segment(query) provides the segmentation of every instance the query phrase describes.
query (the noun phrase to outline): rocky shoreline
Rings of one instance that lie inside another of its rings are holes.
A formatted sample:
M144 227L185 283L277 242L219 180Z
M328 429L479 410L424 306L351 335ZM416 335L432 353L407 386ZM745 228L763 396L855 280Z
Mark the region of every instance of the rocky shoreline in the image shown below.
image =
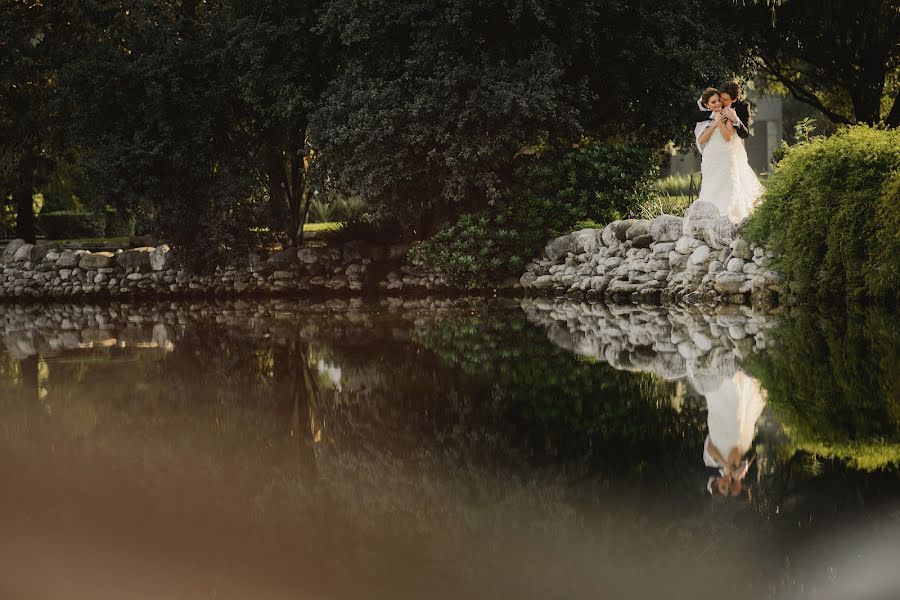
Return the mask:
M451 289L437 272L415 258L408 258L408 245L380 246L351 242L339 247L306 247L253 256L245 267L219 267L211 274L194 274L178 266L171 248L167 245L98 252L58 248L48 244L33 245L14 239L0 255L0 299L17 301L64 298L140 297L261 295L321 292L335 294L357 294L367 291L414 291L443 292Z
M571 299L626 304L733 304L774 306L782 293L780 276L765 267L771 254L742 238L740 226L736 227L705 202L695 202L689 210L688 225L679 217L664 215L651 220L619 220L601 229L584 229L549 241L540 257L530 262L521 278L509 278L480 291L451 285L404 244L382 245L351 241L338 247L313 246L253 255L247 265L219 267L207 274L194 274L179 266L168 244L97 252L12 240L0 255L0 301L118 298L221 297L252 295L359 295L365 293L475 294L493 292L564 297Z
M583 229L550 241L541 256L529 263L519 282L529 294L566 297L575 300L602 300L615 303L676 304L717 303L770 306L776 304L782 293L780 274L766 268L766 261L773 255L742 237L742 229L721 216L712 204L697 201L692 205L686 218L665 215L649 220L618 220L601 229Z

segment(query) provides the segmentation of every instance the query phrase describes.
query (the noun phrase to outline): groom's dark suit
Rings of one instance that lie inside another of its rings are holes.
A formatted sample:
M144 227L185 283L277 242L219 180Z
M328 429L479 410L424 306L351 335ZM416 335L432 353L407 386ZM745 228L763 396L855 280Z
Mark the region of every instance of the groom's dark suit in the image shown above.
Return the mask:
M749 103L742 100L736 100L731 105L742 124L734 128L740 138L745 139L750 135L751 115ZM692 111L691 120L695 123L708 120L712 118L711 111L703 110L697 106Z

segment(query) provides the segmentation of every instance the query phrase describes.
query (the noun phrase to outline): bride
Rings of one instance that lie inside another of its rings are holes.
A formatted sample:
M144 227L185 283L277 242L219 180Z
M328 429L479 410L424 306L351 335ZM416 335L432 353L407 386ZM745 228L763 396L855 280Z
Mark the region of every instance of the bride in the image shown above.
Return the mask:
M732 121L737 119L732 110L725 110L719 92L714 88L707 88L702 94L700 102L707 109L712 111L712 118L697 124L695 130L697 144L702 154L701 166L702 180L698 201L709 202L717 208L721 216L728 217L732 223L738 223L750 213L757 198L761 195L763 188L749 164L743 142L735 133L735 128Z

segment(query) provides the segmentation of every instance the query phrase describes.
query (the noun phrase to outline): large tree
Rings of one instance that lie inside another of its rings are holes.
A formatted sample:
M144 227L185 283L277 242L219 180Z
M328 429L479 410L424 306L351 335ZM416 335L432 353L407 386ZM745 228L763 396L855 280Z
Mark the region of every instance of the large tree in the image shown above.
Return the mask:
M4 202L11 196L16 212L16 235L31 242L35 242L35 219L32 197L51 170L56 146L51 93L59 48L64 42L66 28L55 19L62 11L46 7L39 3L22 0L10 0L0 4L0 201Z
M837 124L867 123L874 125L881 123L894 127L900 125L900 0L783 0L779 2L740 2L733 14L738 37L749 42L758 67L770 80L787 90L793 97L816 108Z
M278 227L287 234L287 241L298 242L310 197L307 173L312 156L305 131L323 80L317 38L311 30L315 4L275 0L255 2L221 1L142 4L129 11L120 44L107 44L73 62L66 71L60 92L73 116L69 128L70 140L83 146L86 172L97 194L128 210L149 212L157 232L187 250L183 256L197 266L212 266L221 252L247 250L254 245L253 225Z
M723 51L713 9L719 4L692 0L616 2L589 0L561 3L550 0L332 0L326 3L319 26L340 57L340 67L313 122L314 141L322 147L320 159L330 181L368 198L399 219L412 222L417 235L427 235L433 223L426 217L482 208L502 197L515 155L542 146L568 146L587 135L653 147L685 133L682 115L704 86L717 83L741 66L741 50Z

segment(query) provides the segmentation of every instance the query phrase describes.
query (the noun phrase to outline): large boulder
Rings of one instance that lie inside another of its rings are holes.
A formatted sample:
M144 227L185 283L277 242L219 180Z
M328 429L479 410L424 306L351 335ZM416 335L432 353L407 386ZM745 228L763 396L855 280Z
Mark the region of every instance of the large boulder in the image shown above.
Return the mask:
M753 254L748 243L743 239L737 238L732 241L731 245L732 251L730 256L747 260L752 259Z
M602 234L603 230L599 229L582 229L572 233L573 243L576 249L591 254L596 254L604 245Z
M297 250L297 257L300 262L307 265L313 264L318 262L321 254L318 248L304 247Z
M687 236L681 236L676 242L674 250L680 254L689 255L699 246L704 245L702 240Z
M173 254L169 245L163 244L153 249L149 256L150 268L154 271L162 271L167 269L171 264Z
M561 236L549 242L545 247L544 252L547 257L554 261L564 256L569 252L574 251L575 247L573 234Z
M55 263L57 268L73 268L79 265L81 253L75 251L70 249L66 249L61 252Z
M676 241L681 237L683 230L683 218L665 214L655 218L650 221L650 234L656 242L672 242Z
M632 240L641 236L648 235L650 232L650 226L651 222L647 220L636 220L626 231L626 240Z
M5 264L12 261L20 248L27 243L22 239L15 239L10 241L0 256L0 264Z
M601 239L606 247L614 249L620 245L620 241L616 235L616 229L615 224L618 222L613 222L605 226L601 234Z
M720 217L717 219L707 224L703 232L702 237L711 248L718 250L729 247L734 237L735 231L734 224L726 217Z
M627 220L614 221L611 225L616 238L621 242L624 242L628 239L627 234L628 230L639 220L635 219L625 219Z
M734 238L735 230L734 226L728 218L721 216L716 206L709 202L697 200L686 211L683 223L683 235L703 240L712 248L717 250L729 246Z
M691 267L704 266L708 264L711 259L709 246L701 245L694 249L694 250L689 257L687 266Z
M30 253L29 259L31 263L37 264L42 262L47 255L50 250L50 246L45 242L34 245Z
M17 262L30 261L31 259L32 252L35 246L27 243L20 246L13 256L13 262Z
M632 239L632 247L637 248L649 248L653 240L652 236L648 233L637 236Z
M149 247L142 247L125 250L117 255L116 261L121 268L126 269L131 269L146 270L150 268L150 254L156 248Z
M722 295L729 295L741 293L741 289L744 283L747 279L745 275L728 271L723 271L716 275L714 283L714 289Z
M113 266L114 256L111 252L97 252L95 253L86 253L81 255L78 266L84 270L93 270L101 268L108 268Z

